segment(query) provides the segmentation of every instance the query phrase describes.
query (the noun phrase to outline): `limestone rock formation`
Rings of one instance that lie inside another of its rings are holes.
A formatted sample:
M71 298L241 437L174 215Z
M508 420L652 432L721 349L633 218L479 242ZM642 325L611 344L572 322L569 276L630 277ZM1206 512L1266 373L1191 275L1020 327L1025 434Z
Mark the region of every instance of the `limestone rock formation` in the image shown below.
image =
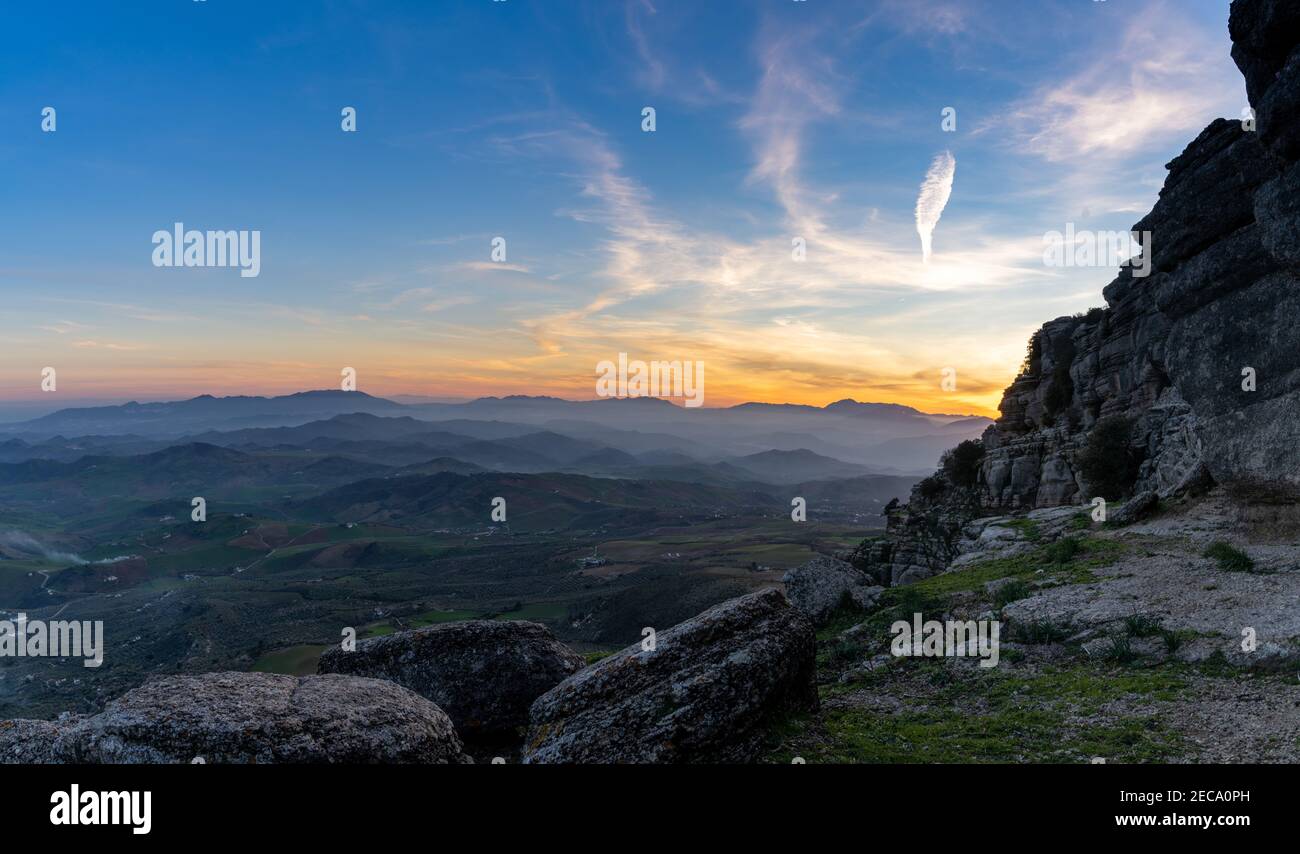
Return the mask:
M351 653L335 646L321 655L319 673L341 673L390 680L436 703L450 717L461 737L468 739L506 737L527 724L529 708L535 699L584 666L585 660L556 639L546 627L533 622L476 620L441 624L361 641Z
M1157 499L1200 492L1218 485L1245 502L1293 502L1300 498L1300 165L1300 6L1290 0L1234 0L1229 18L1233 58L1244 75L1256 123L1216 119L1172 161L1155 207L1132 228L1151 235L1142 253L1151 262L1150 276L1140 277L1128 266L1102 291L1107 307L1050 321L1033 335L1022 371L1004 393L997 422L985 431L978 484L970 491L932 479L917 486L908 505L892 511L888 539L859 547L853 563L870 574L896 585L934 573L953 560L962 525L978 516L1066 505L1089 505L1096 497L1121 501L1153 492Z
M873 584L867 576L847 562L826 556L818 556L802 566L787 572L783 577L786 595L795 606L810 616L816 625L821 625L846 600L861 608L868 608L875 603L884 588Z
M577 673L534 702L523 761L530 763L677 763L740 762L754 759L761 745L761 726L782 712L817 708L813 627L807 616L790 604L779 590L769 589L722 603L657 635L653 651L636 644Z

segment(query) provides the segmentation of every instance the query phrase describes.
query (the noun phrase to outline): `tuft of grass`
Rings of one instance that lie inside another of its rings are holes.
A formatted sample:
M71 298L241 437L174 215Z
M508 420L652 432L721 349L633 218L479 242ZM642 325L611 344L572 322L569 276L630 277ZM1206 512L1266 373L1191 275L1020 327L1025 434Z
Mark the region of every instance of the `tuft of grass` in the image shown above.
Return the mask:
M1015 641L1031 644L1044 644L1064 642L1073 632L1069 625L1049 620L1035 620L1018 623L1012 623L1009 627L1009 638Z
M1102 660L1119 664L1129 664L1137 660L1138 654L1132 647L1130 639L1126 636L1116 636L1111 639L1111 644L1101 655Z
M887 589L881 596L875 609L865 614L858 608L841 608L832 615L828 623L817 631L817 663L820 671L833 671L854 660L861 659L888 642L889 627L898 620L912 621L914 614L921 613L923 621L943 618L945 599L933 595L915 585ZM865 624L865 629L852 640L843 639L839 636L846 630L859 624Z
M941 617L945 602L917 584L902 587L890 588L882 594L880 601L884 606L878 614L888 616L890 623L898 619L910 619L914 613L921 613L924 619Z
M837 638L825 644L818 643L816 658L818 668L837 669L863 658L867 654L868 648L864 642Z
M1044 551L1044 560L1049 563L1063 565L1070 563L1083 551L1083 545L1077 537L1066 537L1049 544Z
M1221 570L1232 572L1249 572L1254 570L1254 561L1244 552L1223 541L1216 541L1207 547L1203 554L1204 557L1214 559Z
M1026 518L1016 518L1006 523L1006 526L1016 530L1027 540L1031 542L1038 542L1041 538L1041 532L1039 524L1034 520Z
M1170 655L1174 655L1181 647L1183 643L1183 636L1177 632L1163 628L1160 633L1165 646L1166 650Z
M1132 638L1145 638L1159 634L1163 630L1162 621L1156 617L1140 614L1133 614L1124 619L1124 631L1126 636Z
M1032 589L1026 581L1019 579L1015 579L999 587L993 595L994 608L999 609L1012 602L1026 598L1031 595Z

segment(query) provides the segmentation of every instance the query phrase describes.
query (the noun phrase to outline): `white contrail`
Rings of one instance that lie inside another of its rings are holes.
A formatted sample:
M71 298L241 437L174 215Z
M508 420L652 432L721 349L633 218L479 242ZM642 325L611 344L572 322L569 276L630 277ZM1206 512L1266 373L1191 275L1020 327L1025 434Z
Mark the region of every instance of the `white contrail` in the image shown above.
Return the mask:
M915 214L918 232L920 236L924 262L928 264L931 256L932 234L950 197L955 173L955 159L950 152L946 151L934 158L921 185L916 204Z

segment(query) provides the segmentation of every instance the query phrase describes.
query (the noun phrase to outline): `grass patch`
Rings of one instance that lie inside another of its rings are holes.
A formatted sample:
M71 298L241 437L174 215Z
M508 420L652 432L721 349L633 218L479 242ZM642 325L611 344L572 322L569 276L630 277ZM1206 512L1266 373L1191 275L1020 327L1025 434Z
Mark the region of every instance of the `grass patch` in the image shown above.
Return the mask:
M943 595L978 590L988 582L1009 577L1027 578L1042 573L1051 573L1054 580L1064 583L1086 583L1097 580L1092 570L1112 565L1124 551L1124 545L1115 540L1096 538L1071 538L1037 548L1034 552L1006 558L998 558L924 579L910 586L930 595ZM1061 545L1068 542L1073 545Z
M1109 762L1164 762L1187 751L1179 735L1167 729L1158 716L1114 717L1094 725L1080 726L1076 716L1093 713L1112 700L1134 694L1165 700L1175 699L1186 683L1174 668L1155 668L1140 671L1116 670L1094 664L1045 670L1033 675L1005 674L953 675L927 708L909 708L890 715L875 708L836 708L817 718L810 716L785 720L772 732L776 743L768 758L775 762L789 762L796 755L811 763L978 763L1001 762L1085 762L1094 756L1105 756ZM975 715L958 711L972 708L980 710Z
M1103 661L1119 664L1130 664L1137 660L1138 654L1133 648L1129 636L1121 635L1111 638L1110 643L1100 656Z
M1073 630L1069 625L1049 620L1035 620L1009 624L1009 640L1030 644L1046 644L1063 642L1073 634Z
M912 622L914 614L921 613L923 621L942 618L945 604L944 600L918 588L919 584L888 589L883 592L874 611L865 612L855 606L844 605L831 615L827 624L817 632L817 663L819 670L834 670L843 664L866 657L868 653L887 642L890 636L889 627L898 620ZM846 630L860 624L865 624L864 629L852 641L839 637Z
M325 645L300 645L266 653L258 658L251 667L251 671L301 676L316 674L320 657L324 650L329 648Z
M996 588L993 597L994 608L999 609L1012 602L1026 598L1032 594L1032 590L1029 584L1021 579L1014 579Z
M1253 560L1244 552L1223 541L1216 541L1206 548L1202 556L1215 560L1221 570L1232 572L1250 572L1254 570L1255 565Z
M1127 637L1134 638L1144 638L1154 636L1161 633L1163 629L1161 620L1152 616L1139 614L1134 614L1124 618L1124 632Z
M1037 521L1026 518L1016 518L1006 523L1005 526L1016 530L1027 540L1031 542L1038 542L1041 538L1041 530Z
M1050 544L1044 549L1044 561L1050 563L1063 566L1074 560L1084 550L1080 540L1074 537L1066 537Z

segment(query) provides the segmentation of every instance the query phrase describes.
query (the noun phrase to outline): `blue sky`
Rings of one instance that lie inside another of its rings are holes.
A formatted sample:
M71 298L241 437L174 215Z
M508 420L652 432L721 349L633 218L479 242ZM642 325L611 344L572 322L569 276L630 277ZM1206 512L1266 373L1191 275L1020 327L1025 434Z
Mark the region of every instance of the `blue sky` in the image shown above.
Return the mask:
M992 411L1034 327L1096 304L1115 270L1045 268L1041 236L1066 227L1125 230L1153 204L1168 162L1215 116L1240 117L1246 95L1229 55L1226 0L897 0L712 0L440 0L436 2L168 2L38 4L7 19L0 56L0 399L39 399L40 368L57 366L61 399L119 399L291 391L336 385L341 366L356 366L362 391L458 397L512 393L591 397L595 362L618 356L705 360L709 406L755 399L823 404L842 397L903 402L943 411ZM178 220L195 229L260 229L262 272L252 279L230 269L153 267L150 236ZM946 150L956 162L950 198L935 230L932 263L923 264L913 209L931 161ZM342 107L357 108L357 132L340 130ZM57 131L41 132L41 108L57 109ZM489 258L494 236L507 238L506 263ZM644 106L656 108L656 131L641 131ZM942 368L957 370L957 389L940 389ZM940 128L943 108L956 109L957 131ZM793 238L806 240L806 260L791 259Z

